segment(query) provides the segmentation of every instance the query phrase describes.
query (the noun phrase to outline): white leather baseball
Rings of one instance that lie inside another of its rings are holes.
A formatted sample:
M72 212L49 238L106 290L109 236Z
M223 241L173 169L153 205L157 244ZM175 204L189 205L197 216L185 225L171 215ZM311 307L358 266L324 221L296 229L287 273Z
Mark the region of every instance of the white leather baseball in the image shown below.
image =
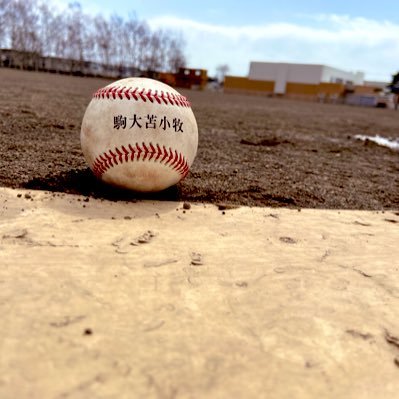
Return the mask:
M151 79L143 78L127 78L115 82L97 91L86 109L81 128L81 144L83 153L94 174L105 182L121 187L143 192L160 191L175 184L187 175L196 155L198 143L198 130L196 121L188 100L168 85Z

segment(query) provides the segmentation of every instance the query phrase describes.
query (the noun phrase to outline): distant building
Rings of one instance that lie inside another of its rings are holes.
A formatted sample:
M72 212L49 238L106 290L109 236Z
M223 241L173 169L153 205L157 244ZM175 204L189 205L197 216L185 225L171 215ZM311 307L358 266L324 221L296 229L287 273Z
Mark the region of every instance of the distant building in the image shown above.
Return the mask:
M334 83L341 84L362 85L364 81L364 74L360 72L353 73L334 68L324 65L283 63L262 62L251 62L248 79L274 82L273 93L283 95L289 92L289 84L293 83L305 85L318 85L322 83Z
M180 68L176 76L176 85L177 87L193 89L200 89L200 90L204 89L208 82L207 70L203 69Z
M387 88L388 82L376 81L364 81L364 86L368 87L372 87L374 88L383 90Z
M384 88L384 84L380 82L365 82L363 72L354 72L346 71L325 65L265 62L251 62L248 77L226 76L224 86L225 92L244 92L253 94L273 96L282 96L307 100L314 100L324 102L345 102L346 97L353 94L376 96L378 92Z
M203 69L185 68L179 68L178 73L154 72L150 71L144 72L142 76L152 78L158 80L171 86L181 88L203 90L206 86L208 82L207 70Z

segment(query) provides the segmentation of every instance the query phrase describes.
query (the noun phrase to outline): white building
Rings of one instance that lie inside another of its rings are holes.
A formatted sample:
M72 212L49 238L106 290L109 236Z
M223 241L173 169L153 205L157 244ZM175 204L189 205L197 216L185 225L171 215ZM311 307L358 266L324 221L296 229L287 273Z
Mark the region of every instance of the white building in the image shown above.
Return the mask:
M253 80L267 81L274 82L274 94L285 94L287 83L297 83L315 85L322 83L338 83L360 85L364 85L364 72L358 72L355 73L341 70L324 65L310 64L278 63L270 62L251 62L248 79Z

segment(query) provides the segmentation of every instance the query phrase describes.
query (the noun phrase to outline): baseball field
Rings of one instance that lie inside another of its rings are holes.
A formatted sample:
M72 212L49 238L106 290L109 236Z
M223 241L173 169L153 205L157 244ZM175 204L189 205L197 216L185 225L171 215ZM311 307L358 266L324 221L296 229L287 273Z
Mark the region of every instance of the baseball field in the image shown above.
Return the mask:
M355 399L396 398L399 391L399 152L366 140L357 140L356 135L398 138L399 113L389 109L374 109L204 91L181 91L190 99L199 127L199 148L189 175L176 186L157 194L137 194L109 187L96 180L86 164L80 146L80 125L86 108L94 91L110 82L106 80L0 69L0 399L83 399L182 398Z
M398 139L398 114L391 110L366 108L240 95L227 95L217 92L183 91L190 101L199 127L199 146L197 156L188 177L177 186L151 198L180 201L234 204L238 205L309 208L381 210L399 208L399 173L398 152L371 142L356 140L355 135L379 136ZM131 193L117 192L96 181L82 155L79 136L83 115L94 91L110 82L105 80L11 70L2 68L0 72L1 85L0 90L0 146L2 154L0 161L0 184L4 186L48 190L64 193L73 193L102 198L135 198Z

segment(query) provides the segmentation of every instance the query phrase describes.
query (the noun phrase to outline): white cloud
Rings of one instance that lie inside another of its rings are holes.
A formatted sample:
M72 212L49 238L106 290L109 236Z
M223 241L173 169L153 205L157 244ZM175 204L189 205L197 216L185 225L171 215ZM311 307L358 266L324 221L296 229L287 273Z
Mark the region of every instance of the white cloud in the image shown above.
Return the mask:
M182 31L186 40L190 66L205 67L213 74L217 65L226 63L231 67L231 74L246 75L250 60L265 61L280 61L325 64L344 69L366 71L366 79L375 80L389 80L391 74L399 70L399 64L396 57L399 52L399 25L386 21L378 21L339 15L319 15L314 17L311 26L298 23L273 23L262 25L253 25L231 26L202 23L189 19L183 19L171 16L156 17L148 21L151 27L173 29Z

